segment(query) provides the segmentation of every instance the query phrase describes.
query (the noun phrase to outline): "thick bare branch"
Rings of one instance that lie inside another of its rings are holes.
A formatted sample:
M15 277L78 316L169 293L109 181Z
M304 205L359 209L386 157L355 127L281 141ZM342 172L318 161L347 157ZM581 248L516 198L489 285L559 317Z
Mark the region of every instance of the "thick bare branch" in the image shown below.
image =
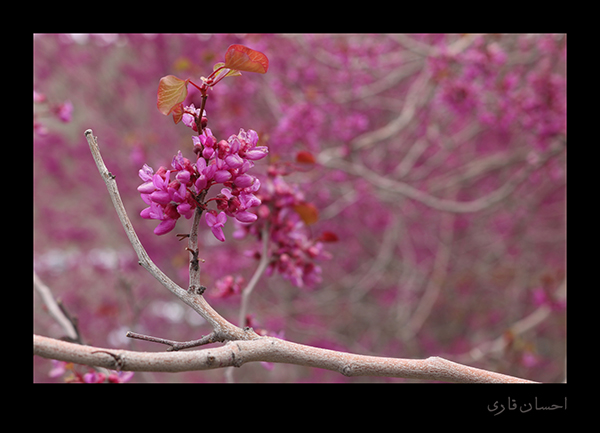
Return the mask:
M271 337L266 337L245 341L231 341L220 347L193 351L173 352L140 352L100 348L75 344L40 336L34 334L34 355L70 362L119 370L134 371L176 372L214 369L232 366L239 367L248 362L268 362L292 364L326 369L338 372L346 376L379 376L467 383L532 383L531 381L462 365L437 357L432 357L422 360L366 356L307 346Z

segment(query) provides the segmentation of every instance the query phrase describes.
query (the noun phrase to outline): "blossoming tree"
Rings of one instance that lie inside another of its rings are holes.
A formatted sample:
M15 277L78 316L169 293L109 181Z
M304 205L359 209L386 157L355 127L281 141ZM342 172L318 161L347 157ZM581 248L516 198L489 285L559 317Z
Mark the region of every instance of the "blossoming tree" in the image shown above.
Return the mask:
M351 376L368 376L369 380L518 381L520 376L539 381L564 381L565 339L565 174L566 124L565 37L561 35L302 35L287 36L101 35L81 36L45 35L34 38L34 240L35 332L64 340L34 335L35 380L101 381L190 380L318 381L357 380ZM157 352L157 342L168 346L167 352ZM118 227L115 210L127 236ZM83 129L88 146L81 146Z

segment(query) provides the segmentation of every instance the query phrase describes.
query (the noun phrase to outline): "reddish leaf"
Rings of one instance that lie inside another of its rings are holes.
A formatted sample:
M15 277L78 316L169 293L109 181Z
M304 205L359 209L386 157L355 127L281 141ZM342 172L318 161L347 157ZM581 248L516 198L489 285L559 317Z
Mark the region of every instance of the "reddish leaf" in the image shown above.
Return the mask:
M174 123L176 124L180 122L184 113L183 104L184 103L180 103L173 107L172 111Z
M269 64L268 58L262 53L251 49L242 45L236 44L229 46L225 56L225 68L241 71L263 73L263 74L267 72Z
M312 164L316 163L315 158L311 152L305 151L299 151L296 156L296 162L301 163L308 164Z
M313 204L309 203L301 203L294 206L294 209L298 214L303 221L308 225L315 224L318 220L318 210Z
M157 97L157 107L162 114L167 115L175 111L174 115L174 119L177 124L178 121L175 117L176 113L181 110L181 105L185 99L188 92L187 88L188 80L182 80L172 75L168 75L160 79ZM179 115L179 120L181 119L181 115Z
M335 233L328 231L324 231L319 238L322 242L336 242L340 239L338 237Z

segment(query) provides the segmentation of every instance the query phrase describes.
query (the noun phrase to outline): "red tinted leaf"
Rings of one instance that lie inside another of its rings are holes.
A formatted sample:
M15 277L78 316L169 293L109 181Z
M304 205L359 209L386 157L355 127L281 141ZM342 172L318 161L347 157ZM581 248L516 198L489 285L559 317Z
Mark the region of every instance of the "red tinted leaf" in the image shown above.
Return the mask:
M313 164L316 162L314 157L313 154L307 151L299 151L296 156L296 162L300 163L309 164Z
M180 122L184 113L183 107L183 103L179 103L181 104L178 104L172 109L173 119L175 123L176 124Z
M263 73L263 74L267 72L269 64L268 58L262 53L251 49L242 45L236 44L229 46L225 56L225 62L224 67L235 70L241 71Z
M322 242L336 242L340 239L338 237L335 233L328 231L324 231L319 238Z
M160 79L157 97L157 107L162 114L167 115L174 111L178 110L188 94L187 88L188 80L182 80L172 75L168 75Z
M294 209L298 214L303 221L308 225L315 224L318 220L318 210L313 204L309 203L300 203L302 204L294 205Z

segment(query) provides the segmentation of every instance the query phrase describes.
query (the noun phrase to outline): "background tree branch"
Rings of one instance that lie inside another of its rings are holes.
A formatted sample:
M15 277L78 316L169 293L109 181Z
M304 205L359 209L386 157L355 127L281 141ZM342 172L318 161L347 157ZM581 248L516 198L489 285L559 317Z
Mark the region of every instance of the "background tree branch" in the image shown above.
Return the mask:
M34 272L33 277L34 289L38 292L47 308L49 313L58 323L64 331L67 337L76 342L79 338L78 332L70 318L63 312L48 286L40 279L35 271Z

